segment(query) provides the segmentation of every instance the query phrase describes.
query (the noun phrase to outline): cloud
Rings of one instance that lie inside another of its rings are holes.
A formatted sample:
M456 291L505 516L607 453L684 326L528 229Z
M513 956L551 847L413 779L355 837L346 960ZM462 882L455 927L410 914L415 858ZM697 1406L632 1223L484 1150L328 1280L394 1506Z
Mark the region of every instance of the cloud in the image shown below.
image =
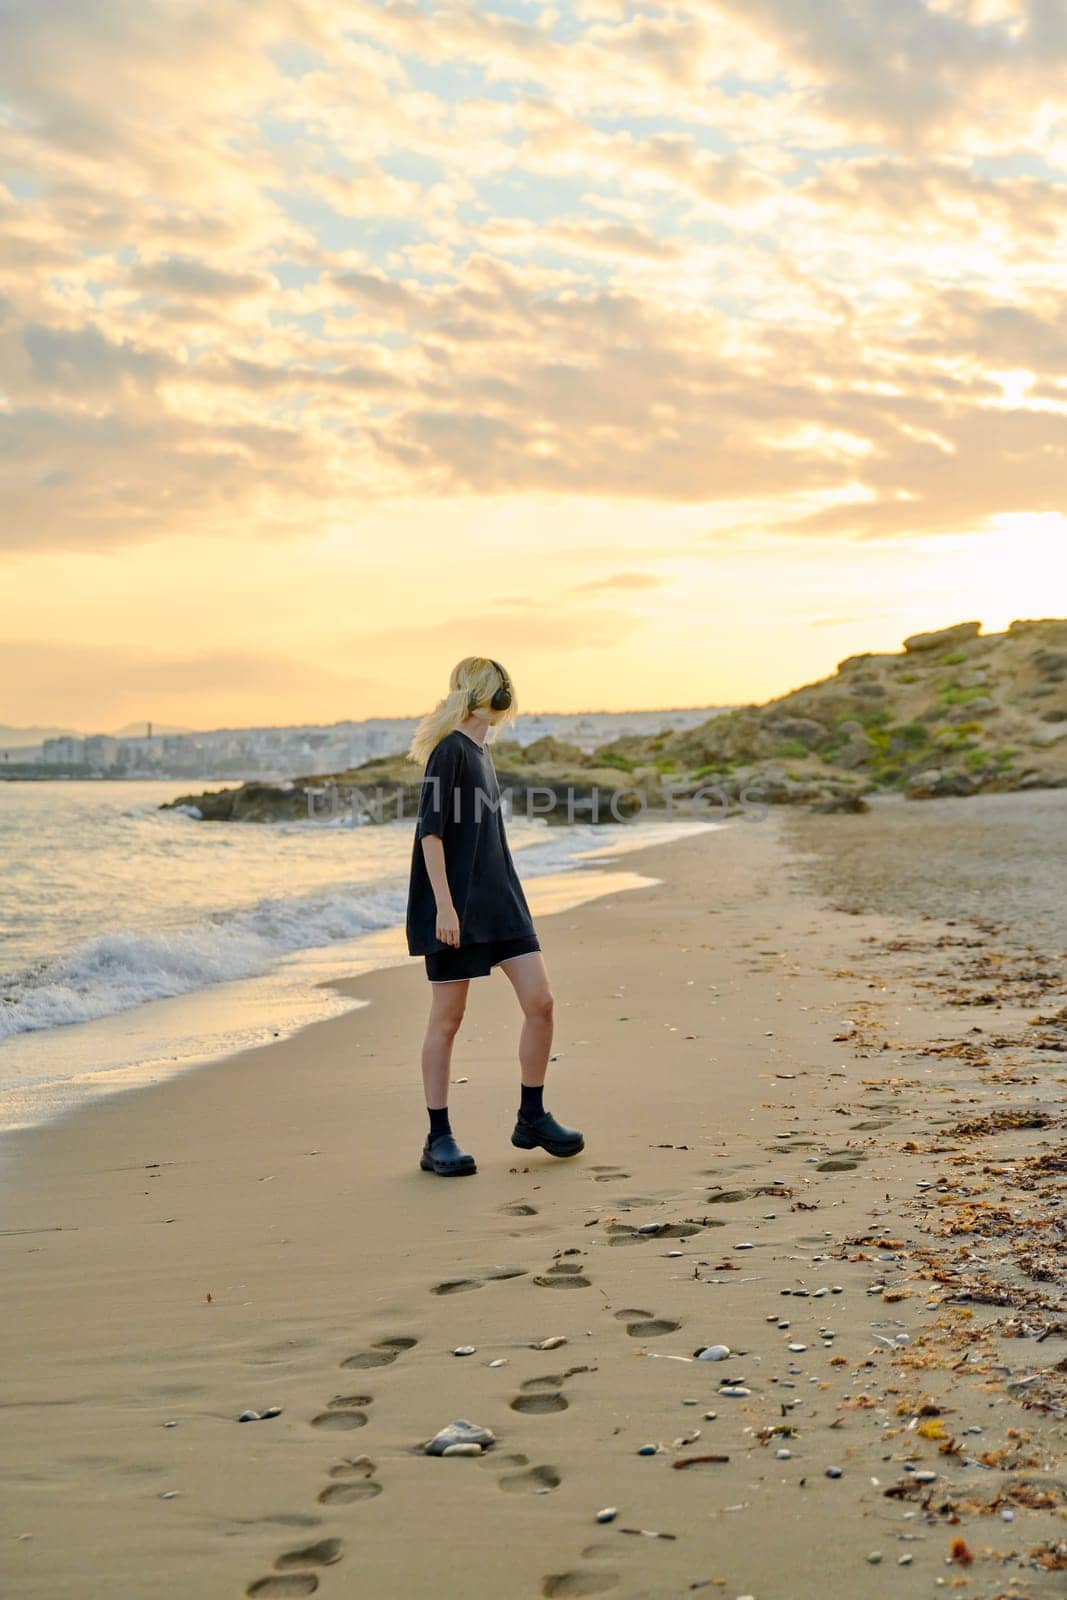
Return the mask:
M417 311L420 304L419 297L401 284L392 281L383 274L351 270L336 274L333 280L339 289L354 296L361 302L384 314L395 316L401 320L411 313Z
M835 6L820 0L708 0L708 9L771 45L784 70L800 72L815 109L857 136L889 137L914 150L936 134L951 134L980 121L983 107L995 116L1002 111L990 98L1056 92L1067 57L1067 28L1054 0L1024 0L990 20L982 20L982 8L965 3L932 5L926 0L850 0Z
M667 580L659 575L643 572L619 572L571 586L574 593L626 590L631 591L649 590L662 586Z
M192 258L171 257L137 266L130 272L130 282L139 288L192 299L235 300L268 293L273 283L267 276L250 272L229 272Z
M959 162L935 158L910 160L887 157L855 159L840 163L797 187L798 195L814 203L824 215L836 214L853 227L862 220L874 228L890 228L899 235L913 234L917 215L921 215L927 240L937 236L958 243L968 237L980 244L994 224L1019 244L1031 237L1053 249L1067 224L1067 188L1062 184L1026 174L1000 179L978 174Z
M649 229L616 223L562 219L549 227L542 236L584 252L603 253L612 256L631 256L648 258L663 261L681 258L686 252L678 241L659 237Z
M824 527L851 539L982 526L994 513L1045 509L1063 460L1056 429L1063 403L1064 126L1053 97L1067 49L1058 9L1046 0L846 0L696 0L680 6L589 0L560 14L482 4L307 0L102 0L87 9L76 0L0 1L0 85L12 108L0 131L8 187L0 194L1 548L112 548L196 529L223 541L248 530L295 541L363 519L398 496L541 494L597 503L727 506L803 535ZM1000 374L1024 370L1035 380L1009 408Z
M160 352L140 348L131 342L110 340L95 327L85 325L68 329L29 324L20 332L24 355L25 389L19 382L14 360L8 372L12 390L17 393L29 391L49 395L60 389L68 396L89 393L112 393L131 384L137 388L152 384L165 372L172 369L173 363Z

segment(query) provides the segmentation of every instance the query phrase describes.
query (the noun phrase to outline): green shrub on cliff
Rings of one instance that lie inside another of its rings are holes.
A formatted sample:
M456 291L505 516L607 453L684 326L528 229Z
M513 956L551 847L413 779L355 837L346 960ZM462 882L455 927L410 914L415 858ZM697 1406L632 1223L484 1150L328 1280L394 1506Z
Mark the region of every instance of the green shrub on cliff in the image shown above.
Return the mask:
M961 687L954 678L942 685L938 696L940 704L945 706L964 705L985 695L986 691L983 687Z

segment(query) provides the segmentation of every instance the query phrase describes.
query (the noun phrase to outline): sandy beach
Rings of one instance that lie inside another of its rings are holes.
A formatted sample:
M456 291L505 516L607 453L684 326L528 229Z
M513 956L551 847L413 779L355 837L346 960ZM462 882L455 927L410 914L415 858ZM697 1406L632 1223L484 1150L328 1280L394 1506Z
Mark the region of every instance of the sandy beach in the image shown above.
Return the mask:
M959 914L899 898L882 910L876 885L847 870L899 837L901 813L743 822L627 856L625 866L659 881L539 921L556 1000L556 1040L545 1103L587 1138L579 1158L526 1157L508 1143L517 1100L516 1006L501 975L474 984L454 1059L453 1124L480 1173L451 1182L418 1171L425 1117L416 1065L427 999L421 961L359 977L345 987L363 1005L284 1040L91 1105L3 1140L4 1447L0 1578L5 1593L51 1600L268 1595L489 1597L722 1595L767 1600L931 1595L947 1587L983 1599L1061 1594L1064 1562L1064 1313L1057 1299L1065 1023L1061 929L1042 920L1021 928L976 894ZM491 1428L496 1442L477 1459L427 1456L424 1442L457 1417ZM908 823L950 832L973 801L908 806ZM281 1414L241 1424L240 1413L276 1407ZM730 1347L723 1360L695 1359L716 1343Z

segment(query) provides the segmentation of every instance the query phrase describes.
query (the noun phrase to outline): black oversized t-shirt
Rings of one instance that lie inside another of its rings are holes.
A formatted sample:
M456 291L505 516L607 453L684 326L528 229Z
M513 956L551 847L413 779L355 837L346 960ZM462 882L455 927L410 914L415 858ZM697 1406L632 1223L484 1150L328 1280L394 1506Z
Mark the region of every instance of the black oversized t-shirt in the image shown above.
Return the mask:
M444 737L432 751L425 767L411 863L406 929L409 955L434 953L450 948L436 937L437 902L428 876L421 840L433 833L442 838L447 880L458 917L461 946L528 935L536 930L512 859L505 832L499 784L490 754L469 737L456 729Z

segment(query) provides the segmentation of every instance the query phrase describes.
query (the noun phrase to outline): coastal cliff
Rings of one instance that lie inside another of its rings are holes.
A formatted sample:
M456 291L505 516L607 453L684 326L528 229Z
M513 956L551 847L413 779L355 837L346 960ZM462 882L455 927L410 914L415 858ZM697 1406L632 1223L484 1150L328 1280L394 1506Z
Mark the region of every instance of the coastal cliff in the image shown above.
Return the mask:
M510 792L514 811L555 821L617 821L705 794L702 804L713 813L742 804L801 804L817 810L863 810L865 793L897 789L910 799L1067 785L1067 619L1017 620L1003 633L983 635L977 621L907 638L900 652L846 657L831 676L767 702L718 714L694 729L621 738L590 752L548 737L525 747L503 739L491 746L502 790ZM204 820L277 821L351 815L373 822L416 814L421 773L402 753L334 775L299 778L281 784L249 783L168 803Z

